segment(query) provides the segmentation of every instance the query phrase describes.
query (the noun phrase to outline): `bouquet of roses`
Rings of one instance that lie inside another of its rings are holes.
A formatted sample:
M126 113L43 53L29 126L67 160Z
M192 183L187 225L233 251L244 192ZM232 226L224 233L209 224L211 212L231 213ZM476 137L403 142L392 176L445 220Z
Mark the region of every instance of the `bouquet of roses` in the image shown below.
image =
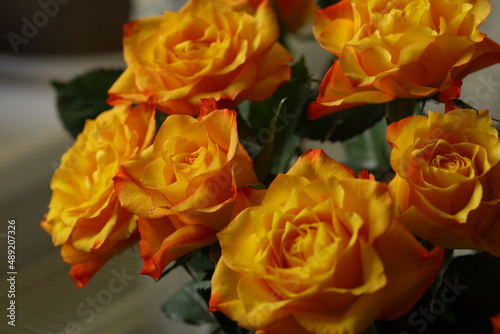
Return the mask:
M138 243L143 264L141 273L158 280L180 265L188 270L193 279L186 287L200 296L199 301L174 298L167 303L166 311L185 315L185 321L212 322L214 333L361 333L491 333L500 330L500 187L500 139L489 112L460 101L461 82L468 74L500 62L500 47L478 29L490 12L489 0L343 0L339 1L189 0L180 11L138 19L123 26L123 44L127 69L91 72L65 84L57 83L61 118L77 140L65 154L51 181L52 197L42 226L61 249L62 258L71 265L70 275L78 287L84 287L96 271L116 254ZM287 46L287 38L312 20L315 40L332 54L332 64L317 87L299 53ZM302 139L345 142L347 161L338 162L319 149L303 150ZM444 112L427 111L424 104L430 99L444 104ZM453 256L453 249L472 250L467 256ZM372 142L357 141L362 133L371 133ZM363 166L363 158L376 156L375 163ZM194 318L193 309L202 310Z

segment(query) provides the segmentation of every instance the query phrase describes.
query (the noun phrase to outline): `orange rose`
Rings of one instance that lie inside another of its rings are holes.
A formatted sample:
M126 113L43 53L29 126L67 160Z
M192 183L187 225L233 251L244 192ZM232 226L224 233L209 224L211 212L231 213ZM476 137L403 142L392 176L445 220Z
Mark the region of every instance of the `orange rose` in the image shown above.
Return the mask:
M116 186L121 204L126 208L141 217L139 223L141 256L144 260L143 273L158 279L165 266L179 256L216 241L216 233L229 223L233 204L240 188L246 185L257 183L252 161L239 141L236 126L236 112L231 110L216 110L197 119L186 115L174 115L167 117L160 129L152 146L135 159L124 163L115 180Z
M49 211L41 225L52 237L54 245L62 247L61 252L63 259L71 265L70 275L78 287L83 287L100 267L115 254L138 241L137 224L137 217L120 206L114 188L113 178L117 172L120 164L134 157L153 141L155 129L154 111L150 108L121 105L102 113L94 120L87 120L83 131L77 138L74 144L62 157L61 164L54 174L51 182L52 196L49 206Z
M338 3L319 11L314 26L315 37L323 47L338 57L322 81L316 102L309 106L309 116L314 119L339 110L365 104L390 102L396 98L424 98L439 93L439 99L443 102L457 98L460 94L461 81L467 74L496 63L500 62L500 46L489 39L479 31L478 27L488 16L491 10L489 0L421 0L409 1L397 0L393 1L373 0L343 0Z
M279 85L289 80L290 70L288 63L292 60L289 54L277 41L279 30L273 10L268 2L263 2L252 15L244 11L235 11L221 1L191 0L178 12L165 12L163 16L151 17L136 20L124 26L124 54L128 67L122 75L109 90L109 103L116 104L125 101L154 104L167 114L181 114L196 115L201 99L213 97L217 100L229 100L238 103L244 100L261 101L272 95Z
M458 109L445 114L429 112L429 117L421 116L409 117L390 125L387 132L387 140L394 147L391 153L391 164L396 174L389 187L395 204L396 217L402 221L415 235L429 241L433 244L448 248L480 249L500 257L500 143L497 132L487 110L481 111Z
M278 175L267 191L260 205L244 209L218 236L221 246L222 254L212 279L211 311L221 311L244 327L258 330L257 333L359 333L377 318L396 318L409 310L431 283L442 262L443 251L439 247L428 253L402 225L392 220L391 202L386 184L368 179L356 179L351 170L326 156L321 150L310 150L300 157L288 173Z
M491 334L500 334L500 312L499 314L491 318L492 328L493 326L493 333Z

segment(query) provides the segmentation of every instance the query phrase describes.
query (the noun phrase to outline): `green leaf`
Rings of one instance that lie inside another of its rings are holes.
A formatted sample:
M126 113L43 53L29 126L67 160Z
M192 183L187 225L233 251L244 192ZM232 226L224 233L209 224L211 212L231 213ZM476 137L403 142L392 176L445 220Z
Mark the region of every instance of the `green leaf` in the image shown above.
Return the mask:
M484 253L479 253L473 255L459 256L453 259L448 266L443 276L442 282L429 307L429 312L437 318L434 323L438 333L492 333L490 318L500 312L500 258Z
M209 255L210 251L210 247L204 247L206 248L199 249L186 254L178 258L164 270L160 277L161 278L166 276L175 269L179 267L184 267L189 274L193 277L199 274L203 274L210 271L213 271L215 267L215 263L210 259Z
M461 283L465 285L466 289L460 291L464 300L475 303L485 303L496 307L500 311L500 258L484 253L479 254L460 256L453 259L447 269L444 275L444 279L454 280L456 276Z
M283 106L286 99L283 99L279 104L277 108L274 113L274 116L271 120L269 126L269 133L267 139L263 144L263 147L259 154L255 160L255 172L259 181L262 182L265 180L271 169L271 167L275 158L274 152L275 148L276 125L278 117L283 109Z
M453 101L458 108L465 109L470 109L479 110L474 106L472 106L460 99L458 99L453 100Z
M237 128L239 139L242 144L245 148L249 155L253 160L257 157L262 149L261 145L257 142L257 138L254 135L253 130L247 120L249 116L250 110L250 101L245 101L239 105L237 109Z
M371 127L383 118L385 114L385 104L374 104L372 105L366 105L339 111L329 114L314 120L310 120L305 117L301 120L298 130L299 136L315 140L335 142L336 141L344 141L362 133Z
M393 123L415 114L419 100L415 99L407 98L397 98L392 101L386 103L386 116L387 124Z
M241 113L247 116L249 126L253 133L252 138L247 138L247 143L256 143L260 146L261 150L273 141L273 159L271 165L271 174L276 174L287 171L291 160L295 153L299 138L295 131L296 127L306 110L307 104L307 100L311 94L308 73L304 59L300 59L296 64L292 66L292 76L289 82L279 88L270 98L263 101L256 102L252 102L245 106L245 111Z
M194 255L189 259L186 264L190 268L198 274L204 273L211 272L215 269L215 264L210 258L210 253L212 247L208 246L203 248L196 251Z
M157 108L155 115L155 119L156 123L157 131L158 132L161 126L168 116L168 115L162 112L158 111L158 109Z
M52 82L53 87L57 90L57 106L60 117L66 129L75 137L83 130L86 119L93 119L102 112L111 108L106 102L108 97L107 91L124 70L109 70L99 69L81 75L66 83L55 81Z
M418 334L423 333L492 333L491 317L500 312L500 258L484 253L462 256L453 258L444 273L438 288L433 294L430 288L409 312L397 319L390 321L377 321L378 333Z
M185 267L190 259L196 254L196 251L194 251L181 256L171 263L162 273L160 277L160 279L166 276L175 269L179 267ZM188 269L188 273L190 273Z
M215 323L216 321L212 314L207 312L208 306L206 302L199 291L205 291L210 289L210 280L203 280L203 275L199 275L194 279L184 285L165 302L162 304L162 310L167 317L175 321L180 321L195 325L211 323Z
M390 168L389 158L390 148L385 139L386 125L384 120L380 120L376 125L362 133L362 134L345 141L343 144L346 157L345 164L356 171L360 171L366 169L375 174L378 178L382 176L384 172Z

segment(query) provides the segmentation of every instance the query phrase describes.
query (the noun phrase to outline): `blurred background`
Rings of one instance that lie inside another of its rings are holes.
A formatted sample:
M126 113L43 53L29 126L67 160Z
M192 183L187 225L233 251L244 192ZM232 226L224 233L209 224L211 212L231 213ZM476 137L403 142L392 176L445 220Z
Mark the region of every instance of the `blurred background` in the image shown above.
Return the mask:
M139 274L141 263L137 249L131 249L118 256L100 270L84 289L76 290L67 273L69 268L60 258L59 249L52 246L51 239L39 226L50 198L49 182L62 154L72 145L72 138L62 125L56 113L55 91L50 84L50 80L67 81L88 70L99 68L121 68L125 66L121 49L121 26L133 18L160 14L165 10L178 10L185 0L38 0L1 0L0 5L0 262L0 309L6 310L6 278L7 220L16 220L16 263L17 267L16 296L16 327L7 326L5 315L1 314L0 333L97 333L120 334L205 333L208 329L179 324L166 318L159 307L188 277L182 270L176 270L169 277L158 282ZM490 109L496 118L500 118L500 64L466 77L462 95L464 101L476 107ZM297 52L306 54L307 63L318 79L327 65L325 52L313 41L300 38L291 41ZM500 41L500 3L492 0L493 12L481 30L496 41ZM123 287L119 292L109 294L110 279L121 274ZM334 150L332 157L342 161L342 150ZM425 109L440 109L430 102Z

